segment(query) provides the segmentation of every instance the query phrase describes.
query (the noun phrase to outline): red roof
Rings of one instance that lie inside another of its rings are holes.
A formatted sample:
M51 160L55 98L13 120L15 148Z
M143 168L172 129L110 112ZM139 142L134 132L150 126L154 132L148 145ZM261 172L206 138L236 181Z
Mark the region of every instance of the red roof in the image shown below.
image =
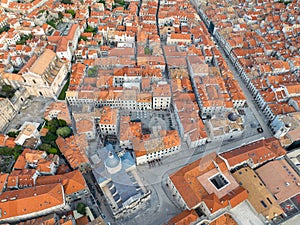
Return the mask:
M282 156L286 154L286 151L281 147L280 143L277 139L273 138L268 138L270 139L266 139L255 142L232 150L221 154L220 156L226 160L230 167L233 167L237 165L245 163L249 161L253 163L253 167L269 160L275 158Z

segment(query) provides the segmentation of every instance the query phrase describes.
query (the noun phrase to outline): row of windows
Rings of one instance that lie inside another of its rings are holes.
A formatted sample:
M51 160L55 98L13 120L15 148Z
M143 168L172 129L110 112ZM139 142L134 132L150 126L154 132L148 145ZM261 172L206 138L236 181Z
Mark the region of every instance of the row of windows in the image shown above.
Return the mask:
M267 208L267 204L262 200L260 202L264 208ZM267 196L267 200L271 205L272 203L272 202Z
M149 156L147 154L146 158L149 159L156 158L156 153L157 153L158 158L159 156L163 156L165 154L173 152L178 149L176 148L178 147L172 147L172 148L168 150L166 149L159 152L158 152L150 153ZM153 153L153 157L152 155Z
M155 104L165 104L166 105L171 103L168 101L162 101L164 100L159 101L155 100L154 103Z
M109 125L105 124L100 124L100 127L109 127L111 130L111 126L114 130L115 129L115 125L113 125L107 124Z
M109 131L107 130L111 131L115 131L115 128L101 128L101 131Z

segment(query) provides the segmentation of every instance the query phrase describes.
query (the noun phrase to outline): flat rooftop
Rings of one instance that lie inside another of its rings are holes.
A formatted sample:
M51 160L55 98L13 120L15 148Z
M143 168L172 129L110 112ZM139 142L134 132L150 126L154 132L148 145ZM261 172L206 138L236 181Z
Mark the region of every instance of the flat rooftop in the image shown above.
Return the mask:
M300 193L300 179L298 174L294 170L287 162L284 158L279 160L275 160L268 163L262 166L256 170L257 173L270 191L275 197L279 203L281 203L290 198Z

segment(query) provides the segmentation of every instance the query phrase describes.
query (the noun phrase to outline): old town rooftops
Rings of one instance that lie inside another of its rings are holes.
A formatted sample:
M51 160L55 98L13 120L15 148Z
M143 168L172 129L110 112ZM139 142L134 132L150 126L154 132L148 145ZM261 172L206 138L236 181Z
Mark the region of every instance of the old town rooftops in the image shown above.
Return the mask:
M64 193L63 188L61 184L50 184L48 185L44 185L25 189L26 191L22 190L18 190L10 191L5 192L0 195L0 206L1 214L0 221L6 219L12 219L12 218L41 211L64 205Z
M173 224L180 225L191 224L191 223L196 221L199 217L195 210L186 210L182 212L174 217L170 220L168 221L167 225L175 225Z
M232 199L232 208L237 204L243 201L247 198L247 194L243 188L239 186L231 175L226 166L225 162L218 156L214 152L180 169L176 172L171 175L170 174L170 178L176 188L182 197L188 208L192 209L196 207L203 201L206 203L211 212L215 212L221 208L226 207ZM223 186L224 188L219 189L214 185L212 180L218 176L223 176L223 178L227 180L227 186Z
M50 64L55 58L56 56L55 52L49 49L45 49L44 53L40 56L37 59L32 65L29 69L31 72L39 75L43 75Z
M294 196L300 193L300 177L295 171L288 163L285 159L275 160L268 163L255 170L266 186L270 191L276 198L279 203L281 203Z
M267 161L275 158L280 157L286 154L286 151L281 147L280 143L277 139L273 138L268 138L270 139L265 139L254 142L235 149L222 153L220 156L225 159L229 166L232 168L238 165L248 162L250 162L250 166L254 167Z
M64 191L66 195L69 195L83 190L87 188L87 186L84 178L79 170L76 170L71 172L59 175L49 176L41 176L36 179L36 186L45 185L49 185L59 183L63 185Z

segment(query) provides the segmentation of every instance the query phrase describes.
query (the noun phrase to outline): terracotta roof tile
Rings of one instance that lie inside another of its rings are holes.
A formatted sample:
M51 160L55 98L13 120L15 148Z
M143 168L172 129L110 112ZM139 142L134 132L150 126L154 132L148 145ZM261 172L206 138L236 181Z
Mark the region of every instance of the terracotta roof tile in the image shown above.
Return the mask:
M238 223L232 218L230 214L223 214L216 219L209 223L209 225L238 225Z
M191 209L199 205L201 201L206 201L211 208L209 209L212 211L220 209L221 205L224 207L230 202L231 206L233 207L237 204L243 201L247 198L247 191L245 195L245 189L239 187L235 180L231 177L230 173L227 168L225 162L218 156L214 153L212 153L182 168L176 172L171 175L170 174L170 178L176 188L182 197L188 208ZM224 189L220 190L216 189L208 179L208 178L218 174L221 171L227 179L230 179L230 185ZM214 194L217 196L208 196ZM218 166L218 169L215 168Z
M186 210L182 212L174 217L170 220L168 221L167 225L182 225L191 224L191 223L196 221L199 217L195 210L190 210L192 211Z
M0 194L1 194L6 185L7 179L9 175L10 174L3 173L5 174L0 174Z
M231 168L244 163L249 162L250 162L251 166L256 166L271 159L273 159L282 156L286 154L286 151L281 147L280 143L277 139L273 138L268 138L270 139L266 139L255 142L252 143L241 147L221 154L220 156L225 159Z
M79 170L76 170L71 172L59 175L49 176L41 176L36 179L36 184L37 186L44 185L55 184L59 183L63 185L64 191L66 195L72 194L87 188L87 186L84 178Z
M61 152L66 158L70 164L73 169L77 168L82 164L88 163L89 161L86 155L85 151L87 147L87 140L85 135L84 134L82 135L78 134L65 139L59 136L56 141L56 143L58 146Z
M26 189L26 191L22 190L18 190L10 191L5 192L0 195L0 207L2 214L0 220L12 218L18 216L29 214L42 211L50 208L64 204L64 195L62 186L59 184L50 184L52 185L47 185L29 188ZM30 204L27 203L30 202Z

